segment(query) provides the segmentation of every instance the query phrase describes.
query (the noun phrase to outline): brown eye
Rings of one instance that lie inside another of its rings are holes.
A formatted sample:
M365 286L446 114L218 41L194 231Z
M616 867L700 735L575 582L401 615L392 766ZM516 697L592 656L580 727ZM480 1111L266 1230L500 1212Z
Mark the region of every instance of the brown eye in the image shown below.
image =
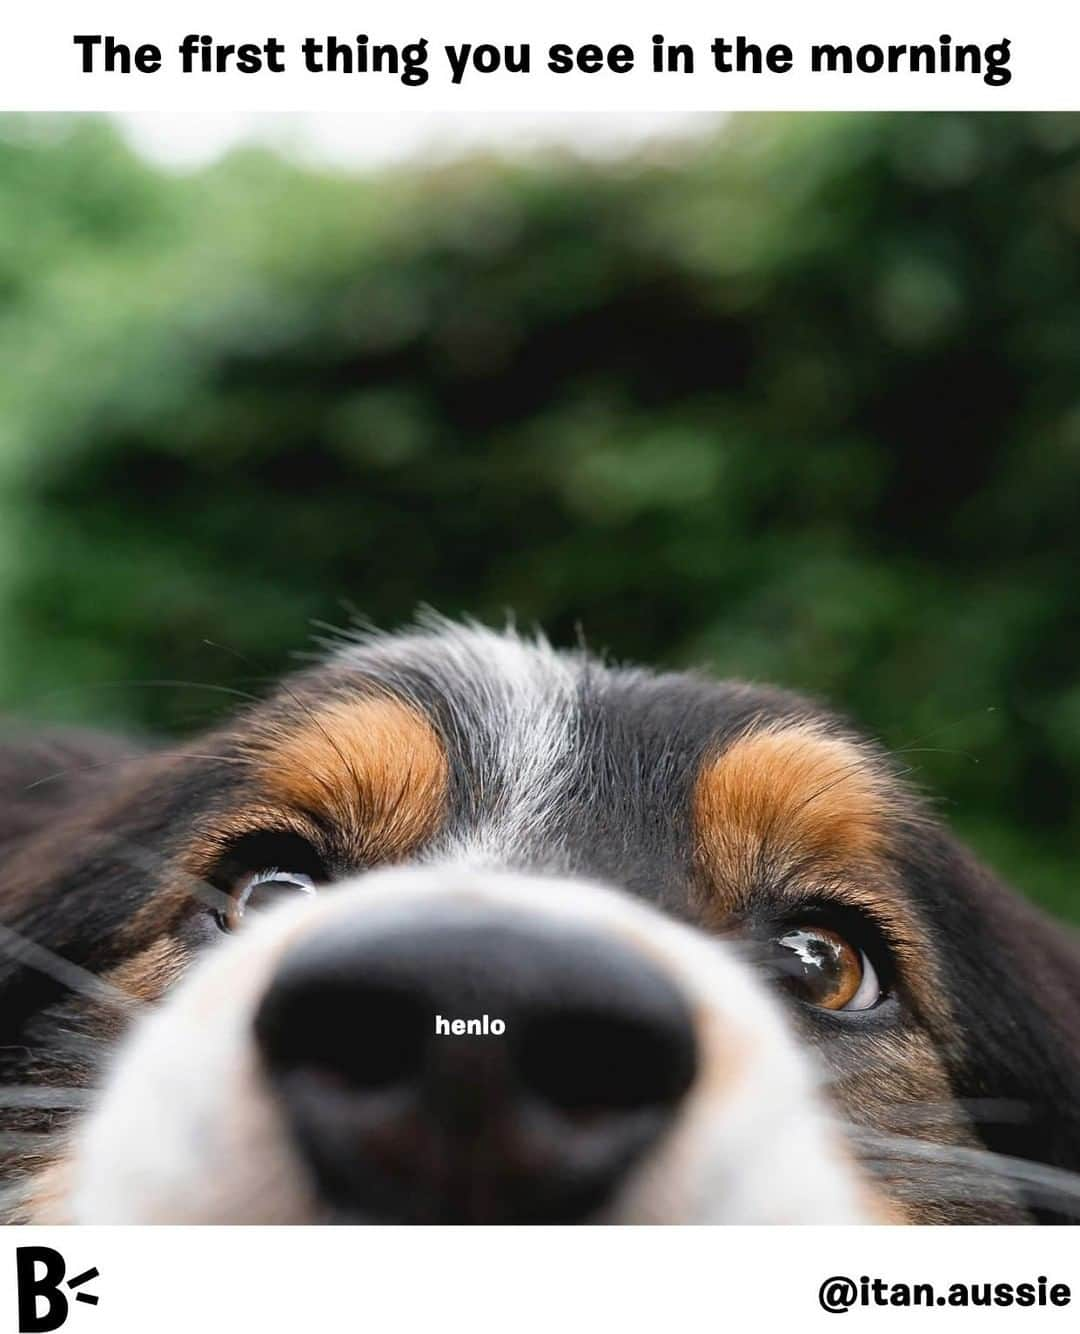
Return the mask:
M247 877L232 896L230 904L219 916L219 922L224 930L235 931L248 915L296 897L313 895L317 892L312 878L301 872L284 871L277 868L268 868Z
M778 964L782 982L789 991L805 1003L832 1011L870 1009L881 999L881 988L875 971L866 955L833 930L819 925L804 925L789 929L774 940L780 952Z

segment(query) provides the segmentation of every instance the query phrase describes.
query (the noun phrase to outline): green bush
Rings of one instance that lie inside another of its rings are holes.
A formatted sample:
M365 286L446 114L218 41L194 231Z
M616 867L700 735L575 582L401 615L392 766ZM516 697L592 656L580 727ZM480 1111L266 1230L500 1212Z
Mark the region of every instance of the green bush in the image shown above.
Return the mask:
M482 160L356 178L298 167L249 150L198 174L169 174L140 163L101 121L8 120L0 142L0 704L22 714L183 732L229 703L198 689L130 684L174 679L245 687L282 669L317 621L344 622L348 605L384 626L401 623L423 601L449 612L541 623L561 642L578 634L615 655L777 681L824 695L909 757L915 777L945 798L945 814L1019 885L1078 918L1080 659L1080 118L1071 116L902 115L734 118L712 140L601 167L568 159L519 164Z

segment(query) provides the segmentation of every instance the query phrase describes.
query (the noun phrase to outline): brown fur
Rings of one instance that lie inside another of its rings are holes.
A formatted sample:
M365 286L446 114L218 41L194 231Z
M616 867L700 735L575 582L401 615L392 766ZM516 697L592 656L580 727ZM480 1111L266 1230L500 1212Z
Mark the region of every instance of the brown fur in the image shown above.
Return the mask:
M104 975L104 980L139 1001L148 1003L159 999L181 975L189 960L189 953L173 938L165 935L137 955Z
M284 725L278 723L258 733L252 746L253 772L259 786L271 800L292 811L308 812L325 821L332 821L342 837L355 846L363 861L396 860L406 855L437 828L445 806L449 769L444 748L430 723L404 702L384 695L330 701Z
M813 724L782 723L763 726L743 734L703 768L696 785L695 814L700 840L729 875L752 874L763 852L769 849L841 864L863 863L881 854L893 795L886 777L858 744L830 734Z
M737 912L747 892L764 880L798 895L816 886L827 886L831 897L868 910L885 924L899 951L914 959L927 956L923 932L903 903L887 860L890 828L899 818L912 816L900 807L900 794L886 767L867 746L824 730L819 724L782 722L750 729L705 763L697 778L693 806L697 862L703 877L706 916L720 928Z
M696 775L672 766L673 781L647 786L636 771L628 794L597 781L582 796L603 798L621 883L638 875L633 829L622 842L618 820L644 792L659 814L642 826L679 873L679 897L667 905L708 932L756 942L808 905L845 911L881 937L896 1017L840 1031L792 1009L792 1021L821 1049L831 1102L850 1125L938 1144L976 1145L1074 1170L1077 1142L1075 1040L1080 993L1072 941L997 884L924 814L877 750L794 705L769 722L765 703L759 721L709 753ZM416 854L447 820L488 800L482 773L455 748L453 796L440 726L457 739L453 722L433 722L353 667L317 671L206 738L152 755L92 737L21 738L0 748L0 850L5 854L3 913L14 929L141 1001L155 1003L214 929L206 914L228 900L230 856L246 835L295 833L324 861L328 882ZM66 1038L116 1040L128 1010L58 986L14 958L7 961L8 1080L14 1085L93 1087L99 1059L77 1042L68 1056L61 1044ZM971 1202L952 1198L937 1163L874 1163L901 1217L920 1222L1017 1220L1001 1184L979 1182ZM13 1136L51 1135L48 1146L19 1139L6 1166L12 1180L63 1149L64 1108L11 1107L2 1122ZM741 1053L730 1051L715 1066L718 1083L737 1078ZM660 752L699 756L714 732ZM668 847L663 798L672 792L671 828L678 836ZM686 783L692 784L692 843L686 840ZM627 758L623 739L616 735L614 773ZM49 1174L38 1198L60 1189ZM682 898L690 858L692 898ZM1018 1102L1021 1118L1010 1124L1007 1108ZM598 750L591 775L611 757Z

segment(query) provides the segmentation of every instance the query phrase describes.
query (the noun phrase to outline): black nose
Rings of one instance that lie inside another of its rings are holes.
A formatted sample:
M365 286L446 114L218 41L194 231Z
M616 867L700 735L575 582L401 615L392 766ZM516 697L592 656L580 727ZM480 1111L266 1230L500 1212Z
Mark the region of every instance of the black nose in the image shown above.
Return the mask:
M660 970L615 939L526 917L441 907L412 925L398 916L308 938L286 958L256 1013L256 1032L266 1070L322 1195L338 1216L355 1219L433 1222L568 1222L592 1217L667 1125L694 1077L697 1054L687 1001Z

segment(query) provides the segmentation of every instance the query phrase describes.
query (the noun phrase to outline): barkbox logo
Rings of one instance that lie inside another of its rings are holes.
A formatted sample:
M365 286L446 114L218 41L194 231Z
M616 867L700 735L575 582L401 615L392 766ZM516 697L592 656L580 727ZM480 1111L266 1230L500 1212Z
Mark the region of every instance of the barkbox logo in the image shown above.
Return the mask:
M74 1293L75 1301L97 1306L98 1297L89 1292L75 1291L99 1276L98 1268L92 1267L66 1280L67 1265L64 1256L54 1249L42 1246L17 1247L16 1260L19 1334L47 1334L62 1327L68 1318L70 1307L65 1287Z

